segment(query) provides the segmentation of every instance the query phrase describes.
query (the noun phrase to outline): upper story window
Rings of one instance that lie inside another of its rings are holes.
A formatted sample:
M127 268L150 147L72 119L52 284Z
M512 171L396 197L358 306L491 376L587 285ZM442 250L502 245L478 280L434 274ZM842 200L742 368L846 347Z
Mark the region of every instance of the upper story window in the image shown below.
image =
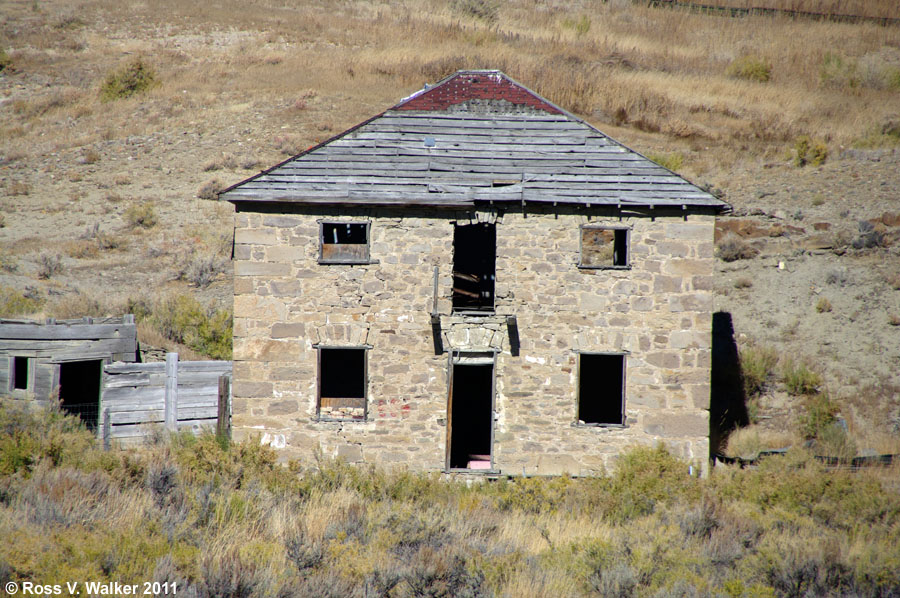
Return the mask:
M370 262L370 251L369 247L370 233L370 222L320 221L320 246L319 263L350 264L365 264Z
M630 268L630 229L626 227L619 227L584 225L581 228L581 259L578 267L585 268Z
M466 225L457 224L454 229L453 252L453 275L452 306L454 312L473 312L494 313L494 299L496 256L496 225L489 223L475 223Z

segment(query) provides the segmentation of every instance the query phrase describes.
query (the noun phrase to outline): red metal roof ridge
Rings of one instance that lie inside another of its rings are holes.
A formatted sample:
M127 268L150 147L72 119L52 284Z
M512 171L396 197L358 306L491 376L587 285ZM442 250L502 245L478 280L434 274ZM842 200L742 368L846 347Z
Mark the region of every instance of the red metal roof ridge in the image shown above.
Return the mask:
M461 70L445 78L432 86L424 88L401 101L390 110L444 111L451 106L471 100L505 100L514 105L525 105L554 114L568 114L536 93L515 81L499 70ZM457 82L461 78L467 78L462 82Z

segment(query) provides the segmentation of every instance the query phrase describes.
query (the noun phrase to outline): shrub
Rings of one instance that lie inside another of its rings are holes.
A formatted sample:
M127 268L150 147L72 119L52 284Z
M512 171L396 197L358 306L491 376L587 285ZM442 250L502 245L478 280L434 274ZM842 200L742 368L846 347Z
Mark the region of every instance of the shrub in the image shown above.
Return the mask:
M12 316L28 314L37 312L41 307L43 303L34 290L26 288L24 293L17 290L11 287L5 286L0 287L0 316Z
M832 312L832 305L830 301L825 297L821 297L816 304L815 308L818 313L828 312Z
M0 72L2 72L8 68L9 68L12 63L12 60L4 48L0 48Z
M132 228L151 228L158 223L158 219L154 207L151 203L135 203L128 207L124 213L123 217L128 226Z
M192 252L179 267L176 278L190 283L200 288L206 288L214 281L219 274L225 271L225 260L213 254L202 256Z
M808 397L804 405L804 411L800 416L798 422L800 434L803 438L808 440L817 438L826 428L832 426L836 421L836 416L839 410L836 404L831 400L829 395L825 393L820 393Z
M803 395L810 395L816 393L818 388L822 383L821 376L816 372L810 369L807 364L803 362L797 363L792 358L788 358L783 361L781 369L782 380L789 394L796 396Z
M827 146L822 142L814 141L804 134L796 140L794 147L794 164L798 167L802 167L808 164L814 166L820 166L827 160L828 154Z
M4 250L0 248L0 270L11 273L18 271L18 261L15 257Z
M591 19L586 15L582 15L577 18L567 17L563 19L562 24L563 28L571 29L575 32L577 36L581 36L587 33L591 27Z
M647 157L654 162L667 169L674 172L682 168L684 161L684 156L679 152L674 152L667 154L650 153Z
M839 54L827 52L823 58L823 62L820 68L820 81L823 86L835 88L855 88L860 86L860 78L858 72L857 64L853 61L845 58Z
M771 78L772 64L766 60L760 57L751 55L745 55L732 61L726 71L727 76L751 81L762 82L768 82Z
M52 255L44 253L40 255L37 274L40 279L49 279L55 275L61 273L63 269L61 255Z
M734 287L738 289L745 289L750 288L754 285L751 279L747 277L739 277L734 283Z
M226 186L218 179L214 178L203 184L199 189L196 196L201 199L213 200L217 199L218 195Z
M232 310L218 310L211 307L205 308L195 299L187 295L175 295L164 299L154 306L149 320L166 338L185 345L214 359L231 359L232 330Z
M478 19L488 23L494 23L498 19L500 3L496 0L453 0L451 6L454 11L466 16Z
M150 65L145 62L142 58L138 57L117 71L109 73L101 86L100 93L101 100L105 102L127 98L147 90L159 84L156 74Z
M777 351L772 347L766 347L751 345L740 349L739 354L741 369L741 375L746 398L761 394L769 377L773 372L778 360Z
M751 245L736 235L729 234L720 241L716 249L716 253L719 258L726 262L730 262L742 259L750 259L758 255L759 251Z

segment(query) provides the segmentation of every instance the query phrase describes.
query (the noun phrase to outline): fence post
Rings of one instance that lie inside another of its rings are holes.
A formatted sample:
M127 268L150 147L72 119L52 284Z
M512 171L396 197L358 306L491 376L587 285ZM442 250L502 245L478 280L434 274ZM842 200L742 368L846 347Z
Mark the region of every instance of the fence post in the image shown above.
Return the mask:
M166 429L173 432L177 430L177 414L178 388L177 383L178 353L167 353L166 360L165 411L165 425Z
M218 401L217 424L217 435L219 439L230 439L231 435L231 388L231 377L227 374L221 374L218 380Z
M111 421L109 408L106 408L103 413L103 428L102 432L103 442L103 447L106 451L110 450L111 438Z

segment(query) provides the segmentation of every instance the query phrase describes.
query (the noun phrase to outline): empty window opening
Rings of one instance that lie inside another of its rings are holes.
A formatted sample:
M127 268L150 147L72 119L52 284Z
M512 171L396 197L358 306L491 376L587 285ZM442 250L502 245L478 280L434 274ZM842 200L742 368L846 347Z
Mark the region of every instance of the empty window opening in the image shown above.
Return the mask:
M448 465L450 469L490 469L492 456L493 400L493 364L483 365L453 364L450 398Z
M494 312L495 267L496 261L496 225L487 223L478 223L467 225L456 225L454 231L453 281L452 298L453 311L469 311Z
M369 263L369 222L360 223L348 222L320 222L320 262L327 263Z
M581 353L579 359L578 422L586 424L599 424L624 425L625 356L621 354L595 354Z
M318 416L323 419L339 419L366 420L366 350L362 348L319 348L319 379Z
M12 383L11 388L15 390L27 390L28 386L28 376L30 364L30 358L26 357L13 357L12 372Z
M93 431L97 429L99 421L99 413L102 376L102 361L98 360L67 362L60 365L59 399L62 409L71 414L79 416L87 428Z
M629 231L625 228L603 228L582 226L581 249L581 266L590 268L629 267L628 243Z

